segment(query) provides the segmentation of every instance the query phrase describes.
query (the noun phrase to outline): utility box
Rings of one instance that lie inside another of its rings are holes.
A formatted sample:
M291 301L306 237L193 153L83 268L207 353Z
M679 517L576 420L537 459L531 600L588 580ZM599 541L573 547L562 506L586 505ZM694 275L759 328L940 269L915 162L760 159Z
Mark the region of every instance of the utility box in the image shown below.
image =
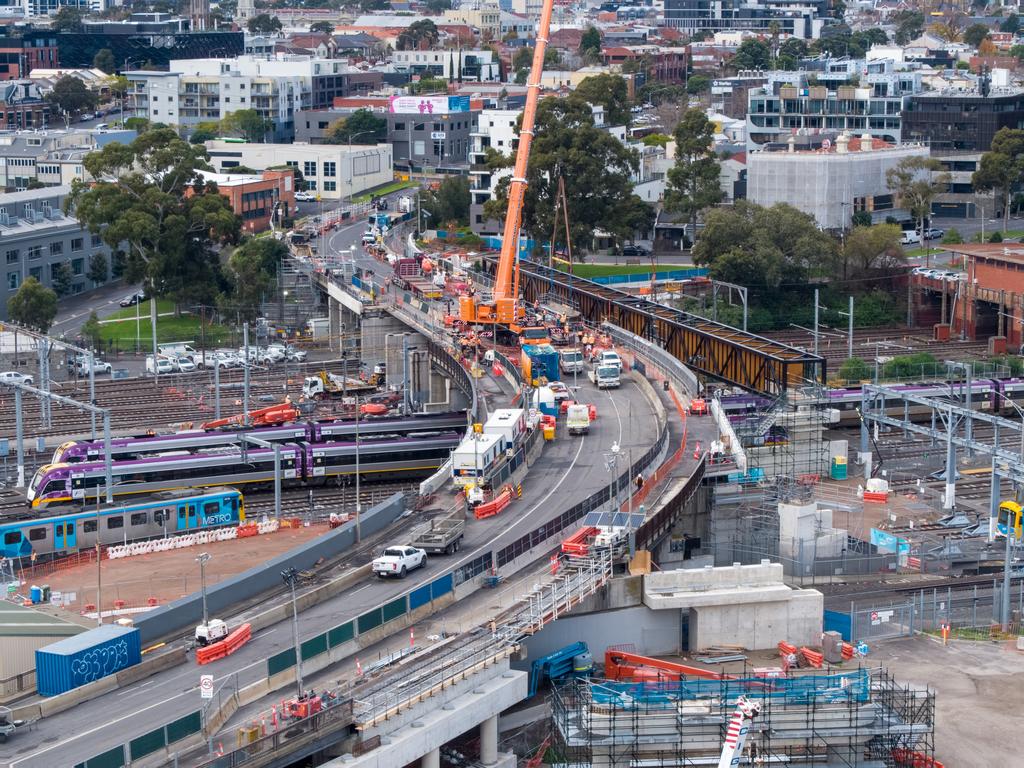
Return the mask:
M822 634L822 647L824 660L828 663L834 664L843 662L842 651L843 641L840 633L835 631L827 631Z

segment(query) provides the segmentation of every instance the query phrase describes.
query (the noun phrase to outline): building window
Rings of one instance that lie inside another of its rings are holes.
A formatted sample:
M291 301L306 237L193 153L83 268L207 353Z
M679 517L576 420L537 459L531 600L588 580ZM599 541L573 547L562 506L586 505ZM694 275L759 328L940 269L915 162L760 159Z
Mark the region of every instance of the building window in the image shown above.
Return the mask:
M11 250L6 250L6 263L8 264L17 263L19 259L19 250L15 249Z
M7 276L8 278L8 290L14 291L18 289L20 282L20 272L9 272Z
M323 175L329 177L334 177L336 174L336 162L325 161L323 164Z
M77 276L81 276L84 272L84 259L80 258L72 259L72 270L73 274Z
M102 244L102 236L95 234L91 234L91 246L95 248L96 247L100 247Z
M303 176L307 178L313 176L317 175L316 161L305 161L304 163Z
M394 130L397 131L401 131L406 129L406 127L405 123L398 123L396 122L394 126Z
M42 267L34 267L29 270L29 275L41 283L42 277Z
M71 242L71 251L75 252L83 250L83 238L74 238Z
M41 245L33 245L28 248L27 252L27 256L30 260L34 259L38 259L42 257L43 249Z
M326 193L326 191L336 191L336 182L332 181L325 181L323 185L323 189Z
M49 249L51 255L59 255L63 254L64 248L64 243L61 241L55 241L50 243Z

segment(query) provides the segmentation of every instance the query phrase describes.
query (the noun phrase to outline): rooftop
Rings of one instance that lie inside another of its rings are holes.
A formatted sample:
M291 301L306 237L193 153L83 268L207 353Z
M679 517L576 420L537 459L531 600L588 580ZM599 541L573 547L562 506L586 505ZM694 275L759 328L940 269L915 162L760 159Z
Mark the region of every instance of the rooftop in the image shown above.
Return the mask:
M12 602L0 601L0 637L33 636L66 637L79 634L84 631L84 627L77 625L57 616L48 614L45 609L40 609L22 606Z
M949 250L953 253L970 257L991 259L1018 264L1024 264L1024 244L986 243L988 244L978 244L950 245Z

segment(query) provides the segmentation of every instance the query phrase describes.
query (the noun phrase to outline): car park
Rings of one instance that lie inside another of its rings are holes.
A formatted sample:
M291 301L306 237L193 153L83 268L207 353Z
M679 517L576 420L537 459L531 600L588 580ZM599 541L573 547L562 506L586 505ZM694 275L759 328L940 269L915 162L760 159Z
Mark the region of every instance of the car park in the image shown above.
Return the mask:
M14 371L0 372L0 384L22 384L30 386L34 384L33 376Z
M381 578L396 576L404 579L408 572L417 568L425 567L427 563L427 554L425 550L409 546L393 546L385 549L380 557L375 558L372 562L372 572Z

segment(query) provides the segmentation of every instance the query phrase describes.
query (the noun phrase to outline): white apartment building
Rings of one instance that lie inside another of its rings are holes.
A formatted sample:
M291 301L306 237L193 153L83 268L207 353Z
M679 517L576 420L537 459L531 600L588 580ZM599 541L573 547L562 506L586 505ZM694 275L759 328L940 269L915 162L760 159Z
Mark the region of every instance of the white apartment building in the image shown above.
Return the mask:
M435 77L447 79L460 79L467 81L495 82L500 79L500 67L498 59L494 52L489 50L461 50L452 49L425 51L418 50L404 51L395 51L392 56L392 66L396 72L409 73L426 77Z
M483 212L483 205L492 198L500 179L511 174L510 168L492 171L484 165L485 150L489 147L510 157L516 149L518 137L515 128L522 110L502 109L485 109L480 112L477 121L477 129L470 134L471 141L470 158L471 197L470 224L473 231L478 234L489 235L500 234L501 222L486 219Z
M301 172L309 189L320 194L325 199L343 199L392 182L394 178L392 167L392 148L390 144L367 146L354 145L350 151L347 145L301 144L254 144L216 140L206 142L211 164L217 172L229 172L233 167L244 166L261 172L269 167L283 165L295 168Z

